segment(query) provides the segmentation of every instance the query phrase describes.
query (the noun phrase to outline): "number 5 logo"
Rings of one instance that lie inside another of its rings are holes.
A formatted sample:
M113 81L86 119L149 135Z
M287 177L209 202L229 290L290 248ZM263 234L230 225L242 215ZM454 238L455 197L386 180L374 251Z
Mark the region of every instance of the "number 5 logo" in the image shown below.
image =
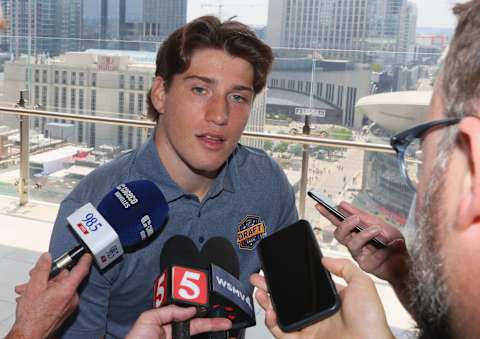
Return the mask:
M176 266L172 268L173 285L172 292L174 298L180 301L193 304L208 305L208 286L207 275L204 271L182 267Z
M154 308L158 308L164 305L167 301L166 295L167 285L166 272L164 272L157 280L156 285L155 283L154 300Z

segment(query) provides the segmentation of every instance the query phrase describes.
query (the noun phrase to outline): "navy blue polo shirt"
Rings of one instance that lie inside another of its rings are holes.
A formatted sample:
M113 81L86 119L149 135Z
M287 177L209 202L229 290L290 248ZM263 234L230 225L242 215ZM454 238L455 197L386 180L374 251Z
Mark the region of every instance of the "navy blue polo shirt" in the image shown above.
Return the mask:
M264 151L238 145L213 183L202 202L195 196L184 192L171 178L161 162L152 136L140 148L98 168L80 182L61 204L50 242L50 251L55 258L79 243L68 228L66 217L88 201L96 206L106 194L119 184L135 180L146 179L156 183L165 196L170 209L167 223L160 235L148 245L135 252L128 253L106 270L101 272L94 266L80 289L80 302L77 312L70 317L63 329L63 338L75 338L124 337L139 315L144 311L153 308L153 283L160 273L160 255L164 242L174 235L185 235L192 239L200 250L205 241L212 237L221 236L229 240L237 252L240 262L240 280L249 287L248 277L261 268L255 249L258 242L248 243L237 243L237 235L241 224L252 219L264 223L264 234L269 234L298 220L293 190L281 168Z

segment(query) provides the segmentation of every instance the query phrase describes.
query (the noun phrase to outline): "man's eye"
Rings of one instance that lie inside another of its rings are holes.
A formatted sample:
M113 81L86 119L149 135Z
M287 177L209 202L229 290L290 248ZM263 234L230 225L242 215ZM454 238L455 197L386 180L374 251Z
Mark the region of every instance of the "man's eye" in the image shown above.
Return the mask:
M204 94L206 93L206 89L201 87L193 87L192 90L194 93L199 94Z
M235 102L242 103L247 101L247 99L240 95L232 95L232 98Z

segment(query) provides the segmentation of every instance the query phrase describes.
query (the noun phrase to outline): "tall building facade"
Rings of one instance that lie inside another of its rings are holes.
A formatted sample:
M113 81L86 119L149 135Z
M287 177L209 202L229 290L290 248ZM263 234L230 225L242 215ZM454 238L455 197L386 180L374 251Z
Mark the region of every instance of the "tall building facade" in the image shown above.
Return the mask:
M30 53L34 55L41 53L49 53L56 50L56 42L51 38L56 36L55 23L55 18L56 0L50 0L35 1L31 0L1 0L1 4L4 11L4 15L7 19L9 23L6 35L9 36L7 46L9 52L16 56L22 54Z
M55 16L56 38L59 38L56 43L57 49L56 55L68 51L79 51L81 47L81 43L80 38L83 25L82 18L83 11L82 0L57 0L56 5Z
M74 50L78 50L80 46L79 40L82 24L82 0L1 0L1 4L4 11L4 15L9 22L8 29L5 36L1 38L1 42L2 48L16 56L23 54L37 55L42 54L57 55L64 51Z
M186 23L187 0L181 0L84 0L83 9L83 27L82 36L85 48L104 48L128 50L147 50L154 51L158 48L158 44L176 29Z
M412 27L416 27L416 8L405 0L278 0L269 2L267 34L267 42L274 47L317 49L323 56L361 62L370 62L378 60L386 60L394 62L388 53L381 52L413 51L415 34L411 35Z
M401 26L400 25L399 35L398 52L400 52L398 55L400 63L407 64L415 59L416 33L418 13L417 6L409 1L406 6L404 6L402 14L402 20L400 20Z

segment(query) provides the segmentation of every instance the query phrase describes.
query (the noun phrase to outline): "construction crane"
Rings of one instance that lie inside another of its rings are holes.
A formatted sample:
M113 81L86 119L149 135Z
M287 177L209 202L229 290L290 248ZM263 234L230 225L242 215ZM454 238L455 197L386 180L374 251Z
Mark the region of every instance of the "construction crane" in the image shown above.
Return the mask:
M218 16L221 20L223 17L223 11L224 7L237 6L250 7L254 7L261 6L258 4L254 4L236 3L232 3L224 4L222 0L217 0L217 3L203 3L201 4L201 8L216 8L217 10Z

